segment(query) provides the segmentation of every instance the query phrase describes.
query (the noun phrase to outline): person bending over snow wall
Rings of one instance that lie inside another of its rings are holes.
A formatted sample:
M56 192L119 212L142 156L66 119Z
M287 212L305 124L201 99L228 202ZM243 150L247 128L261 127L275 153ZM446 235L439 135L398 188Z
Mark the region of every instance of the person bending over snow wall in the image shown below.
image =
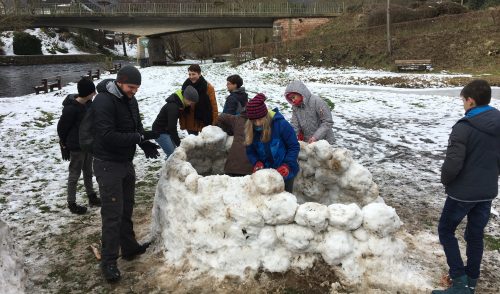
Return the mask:
M253 172L265 168L272 168L277 170L283 177L285 184L285 190L290 193L293 193L293 182L295 177L299 171L298 158L300 147L296 136L292 127L279 112L277 108L268 111L265 102L266 98L264 94L259 93L247 103L247 114L248 120L245 127L245 140L247 157L253 166Z
M310 143L320 140L326 140L329 144L334 144L334 135L332 130L333 122L331 111L325 101L316 95L312 94L302 81L292 81L287 87L285 91L286 100L292 105L292 115L291 124L293 127L299 141L304 141Z
M198 93L192 86L188 86L185 90L179 90L169 96L166 100L166 104L161 109L152 126L153 131L159 134L159 136L156 140L166 154L166 159L174 152L175 148L179 146L181 141L178 134L177 127L177 123L180 116L183 112L185 108L197 103L199 99Z

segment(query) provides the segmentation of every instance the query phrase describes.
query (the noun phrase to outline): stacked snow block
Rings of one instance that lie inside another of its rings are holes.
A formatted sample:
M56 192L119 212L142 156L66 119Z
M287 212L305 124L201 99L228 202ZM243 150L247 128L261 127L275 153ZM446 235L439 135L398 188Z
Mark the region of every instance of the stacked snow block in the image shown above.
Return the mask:
M24 293L25 275L20 253L17 250L12 239L11 232L8 226L4 221L0 220L0 293L8 294L13 293Z
M393 289L409 289L406 283L427 284L416 276L401 262L406 244L394 236L402 224L394 208L387 206L378 195L378 190L369 171L354 161L349 151L333 147L324 141L301 146L300 158L301 172L296 181L297 196L284 191L284 183L280 174L273 169L264 169L246 177L231 177L223 175L224 157L233 140L217 127L209 126L204 128L199 136L187 136L166 163L160 174L153 210L152 234L170 265L182 267L187 264L193 272L222 278L227 275L245 277L256 272L261 268L270 272L284 272L290 269L304 269L313 267L315 260L322 259L336 269L344 279L343 283L360 287L382 280Z

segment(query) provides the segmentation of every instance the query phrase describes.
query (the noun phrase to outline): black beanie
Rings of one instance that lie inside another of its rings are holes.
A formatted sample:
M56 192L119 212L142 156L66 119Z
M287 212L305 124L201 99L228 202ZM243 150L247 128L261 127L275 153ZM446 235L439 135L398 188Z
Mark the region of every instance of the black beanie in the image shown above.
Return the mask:
M96 88L93 82L86 78L82 78L77 84L78 96L84 98L82 97L86 97L96 91Z
M141 85L141 75L138 69L132 65L128 65L123 67L118 71L117 75L116 82L127 84Z

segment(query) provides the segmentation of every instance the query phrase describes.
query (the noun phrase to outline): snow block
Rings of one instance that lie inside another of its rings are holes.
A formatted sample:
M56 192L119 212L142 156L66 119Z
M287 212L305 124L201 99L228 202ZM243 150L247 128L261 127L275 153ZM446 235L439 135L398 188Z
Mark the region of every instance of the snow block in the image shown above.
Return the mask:
M363 227L369 231L376 234L381 237L385 237L395 232L399 229L402 224L394 208L382 203L372 203L362 208L363 218Z
M26 278L20 253L14 244L9 227L4 221L0 220L0 293L10 294L25 293L25 282Z

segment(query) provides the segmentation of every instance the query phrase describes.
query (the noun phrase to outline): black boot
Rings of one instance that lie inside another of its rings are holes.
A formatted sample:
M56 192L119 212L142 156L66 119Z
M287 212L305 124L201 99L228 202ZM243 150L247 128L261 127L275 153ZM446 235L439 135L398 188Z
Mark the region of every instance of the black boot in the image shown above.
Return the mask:
M133 260L136 257L145 253L148 247L150 246L151 242L146 242L138 247L135 251L128 253L122 253L122 259L129 261Z
M87 209L85 206L80 206L73 202L74 203L68 203L68 207L69 209L72 213L81 215L86 213Z
M101 264L101 267L102 273L104 277L109 283L113 283L119 281L121 277L121 274L119 270L118 269L116 264L111 264L105 265Z
M101 199L98 197L97 196L95 192L88 195L89 201L89 206L96 206L100 207L101 205Z

